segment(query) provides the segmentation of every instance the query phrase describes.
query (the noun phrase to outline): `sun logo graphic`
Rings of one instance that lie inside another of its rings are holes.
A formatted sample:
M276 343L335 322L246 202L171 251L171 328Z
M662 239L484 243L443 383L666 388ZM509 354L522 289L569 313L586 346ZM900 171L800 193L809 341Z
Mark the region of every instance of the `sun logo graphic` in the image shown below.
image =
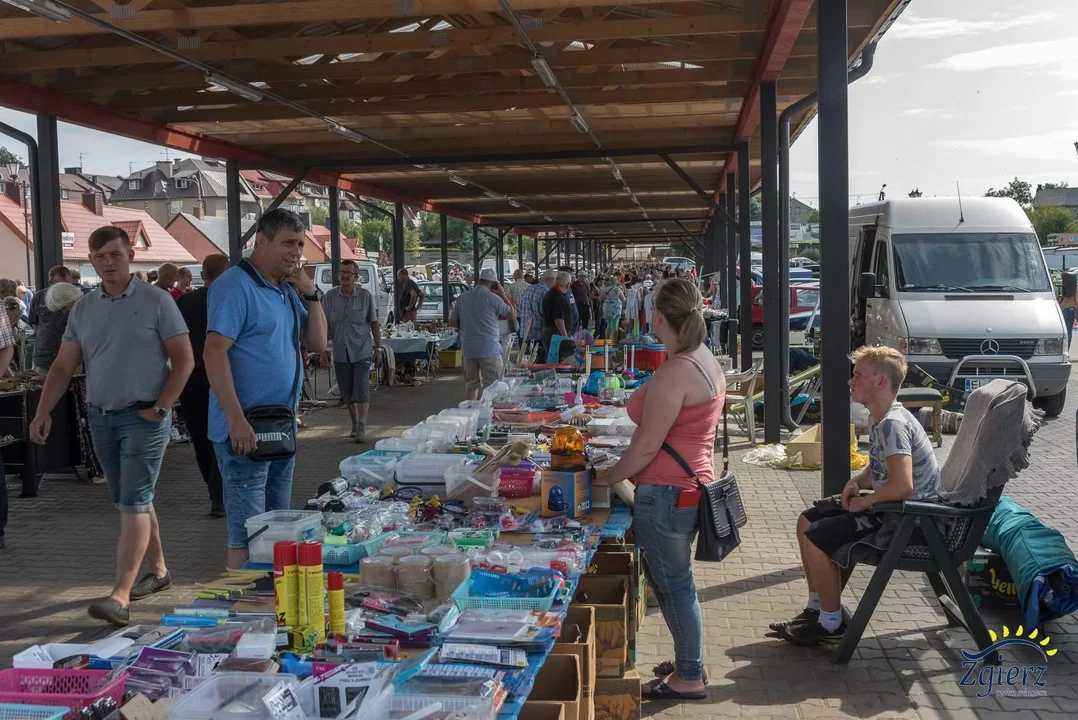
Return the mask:
M1047 695L1045 676L1048 659L1056 655L1059 650L1049 647L1050 636L1039 637L1039 630L1035 628L1027 634L1020 624L1012 634L1007 626L1003 626L1001 635L990 629L989 633L992 644L978 652L962 651L965 672L959 682L960 686L977 688L977 697L985 697L992 694L1013 697L1041 697ZM1020 664L1006 662L1000 652L1004 648L1012 649L1027 648L1020 654L1033 657L1036 664Z

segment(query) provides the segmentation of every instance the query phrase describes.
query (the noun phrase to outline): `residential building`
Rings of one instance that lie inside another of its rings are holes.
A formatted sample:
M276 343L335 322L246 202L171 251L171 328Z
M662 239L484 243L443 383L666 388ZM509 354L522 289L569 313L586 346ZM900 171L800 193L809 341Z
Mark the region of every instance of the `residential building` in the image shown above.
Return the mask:
M1042 188L1037 189L1034 200L1034 206L1060 206L1066 208L1078 216L1078 187L1074 188Z
M162 263L191 264L195 259L144 210L105 205L103 192L88 191L72 199L70 189L68 199L60 202L62 235L61 240L64 263L69 267L79 270L84 281L92 283L97 277L89 261L88 236L99 227L113 225L124 229L131 239L135 255L131 270L149 271ZM24 273L27 238L24 234L23 202L21 186L7 182L4 193L0 194L0 267L20 268L20 272L11 274L20 278ZM30 234L32 238L33 229L31 217Z
M809 223L809 215L814 209L810 206L802 202L795 197L791 197L789 208L789 220L791 225L804 225Z
M262 170L241 170L241 175L251 187L255 195L262 203L263 207L267 207L284 189L293 180L289 176ZM305 196L297 190L293 190L285 200L281 207L297 212L301 212L309 208Z
M125 178L123 184L111 194L110 204L145 210L163 227L174 217L182 212L194 214L196 208L201 207L204 217L223 217L227 215L226 180L224 163L211 159L179 159L172 161L159 161L152 167L137 171ZM240 184L241 215L255 217L261 210L260 203L246 179L241 175Z

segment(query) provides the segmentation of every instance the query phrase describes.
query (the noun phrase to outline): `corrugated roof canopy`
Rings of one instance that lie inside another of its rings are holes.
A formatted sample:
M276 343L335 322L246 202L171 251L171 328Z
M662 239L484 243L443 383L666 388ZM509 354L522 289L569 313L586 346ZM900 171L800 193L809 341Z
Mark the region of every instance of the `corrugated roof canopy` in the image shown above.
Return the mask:
M808 0L623 0L616 4L577 0L310 0L303 2L222 2L218 0L132 0L117 10L110 0L74 0L67 4L161 46L148 47L77 16L59 24L0 5L0 103L32 112L51 112L68 121L223 158L255 163L294 162L296 167L330 167L344 189L487 223L511 224L525 232L574 228L586 236L699 232L710 213L709 205L662 158L652 154L605 156L596 153L634 148L692 148L673 157L700 187L712 193L720 187L732 143L750 140L753 182L760 172L757 130L759 81L777 80L780 110L816 89L815 5ZM858 0L849 5L849 43L851 59L883 26L901 0ZM264 97L258 102L207 85L206 68L242 81ZM193 68L162 52L162 47L204 64ZM463 156L490 156L481 162L453 162ZM557 80L553 87L542 66L545 62ZM544 159L522 159L531 153L549 153ZM344 127L344 136L329 130L334 123ZM574 150L593 157L566 158ZM336 181L324 173L314 181Z

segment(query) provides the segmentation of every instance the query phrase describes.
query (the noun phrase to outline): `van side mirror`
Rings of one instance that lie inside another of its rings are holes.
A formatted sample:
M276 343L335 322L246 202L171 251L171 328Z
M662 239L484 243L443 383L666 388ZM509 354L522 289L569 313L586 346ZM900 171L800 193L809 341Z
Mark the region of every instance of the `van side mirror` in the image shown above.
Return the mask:
M875 273L869 272L865 272L860 274L859 297L862 299L875 298L877 289Z

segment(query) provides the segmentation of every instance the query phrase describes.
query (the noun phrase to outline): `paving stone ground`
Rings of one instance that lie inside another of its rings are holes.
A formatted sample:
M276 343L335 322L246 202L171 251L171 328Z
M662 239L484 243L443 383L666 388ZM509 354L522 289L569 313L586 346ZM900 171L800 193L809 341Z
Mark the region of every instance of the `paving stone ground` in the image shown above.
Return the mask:
M1078 622L1069 617L1045 627L1059 653L1050 660L1043 697L977 697L974 688L961 687L961 650L974 648L966 632L948 627L921 575L899 573L893 578L852 661L846 666L833 665L826 650L797 648L765 636L768 622L792 616L803 607L805 592L794 533L794 518L819 494L820 474L755 467L740 462L748 444L740 437L731 456L750 519L740 548L722 564L698 564L694 570L704 614L706 661L710 677L709 700L684 704L644 703L646 717L756 718L893 718L957 720L1015 717L1050 719L1078 716ZM0 551L0 668L8 665L13 654L34 643L99 637L106 631L84 613L88 601L109 591L118 522L103 486L49 478L37 499L12 498L7 549ZM189 446L170 447L159 484L157 504L167 556L175 582L173 589L133 606L132 622L147 622L194 597L197 584L217 577L225 560L224 522L207 517L208 501ZM1072 547L1078 547L1078 499L1073 418L1078 407L1078 376L1072 381L1067 406L1060 418L1046 423L1033 442L1033 465L1007 486L1007 493L1065 535ZM294 505L311 495L357 447L347 442L347 413L332 405L306 416L293 493ZM463 386L459 371L448 371L423 388L381 388L374 394L370 422L372 440L392 435L462 398ZM647 677L653 664L673 656L671 638L657 610L650 610L638 639L638 668ZM1018 612L985 614L989 627L1018 626ZM856 572L846 601L851 607L868 582L869 570ZM1015 662L1036 663L1033 657L1015 657ZM951 444L947 437L941 460Z

